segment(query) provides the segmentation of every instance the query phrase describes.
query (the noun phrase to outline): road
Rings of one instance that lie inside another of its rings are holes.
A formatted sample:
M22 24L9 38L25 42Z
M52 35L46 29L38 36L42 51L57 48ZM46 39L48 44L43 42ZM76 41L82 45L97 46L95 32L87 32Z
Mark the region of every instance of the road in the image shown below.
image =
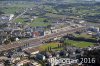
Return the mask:
M34 46L32 47L37 46L44 44L42 42L45 40L51 39L57 37L61 37L74 32L86 29L86 27L81 27L79 28L75 28L70 30L64 31L57 33L52 34L45 36L42 37L29 39L17 41L10 44L5 45L1 45L0 48L0 52L5 51L6 51L17 48L25 46L23 47L27 46L30 47Z
M23 11L25 12L23 12L11 20L11 22L13 22L20 17L25 14L28 10L28 8L25 8L27 9Z

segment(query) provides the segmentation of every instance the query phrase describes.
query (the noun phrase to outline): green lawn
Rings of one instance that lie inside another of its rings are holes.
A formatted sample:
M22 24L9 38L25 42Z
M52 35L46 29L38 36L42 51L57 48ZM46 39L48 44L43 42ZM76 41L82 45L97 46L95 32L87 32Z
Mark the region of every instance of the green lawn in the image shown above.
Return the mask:
M75 34L76 37L83 37L88 38L92 38L92 36L87 34L82 34L78 35L80 34Z
M47 49L49 48L47 47L50 47L55 50L62 50L64 48L57 48L59 43L57 42L50 42L52 43L45 44L39 47L40 50L43 51Z
M16 19L15 22L17 22L24 23L24 19L20 18Z
M81 33L83 34L78 35L80 34L75 34L76 37L80 38L81 37L89 39L94 39L94 40L96 39L91 36L93 35L89 35L85 33Z
M37 18L32 21L34 22L28 22L30 26L34 27L39 26L47 26L51 24L51 22L45 22L43 21L47 18ZM26 21L25 23L23 18L19 18L15 20L15 22L19 22L23 24L26 24Z
M34 22L42 22L47 18L37 18L32 21Z
M37 26L47 26L51 24L51 22L45 22L43 21L47 19L45 18L37 18L34 20L33 21L33 22L29 25L34 27Z
M50 16L56 18L65 18L67 16L63 15L59 15L50 13L46 13L45 16Z
M30 26L34 26L32 27L39 26L46 26L50 25L50 23L38 22L33 22L35 23L30 23Z
M71 45L72 46L81 47L79 48L84 48L90 46L94 46L93 43L89 42L81 41L76 41L70 40L66 40L65 43Z

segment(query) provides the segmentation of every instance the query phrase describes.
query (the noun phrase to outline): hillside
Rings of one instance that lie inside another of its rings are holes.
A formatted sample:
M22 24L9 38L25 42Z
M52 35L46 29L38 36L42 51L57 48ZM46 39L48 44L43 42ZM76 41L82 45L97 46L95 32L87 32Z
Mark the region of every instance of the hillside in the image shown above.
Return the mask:
M57 2L65 2L74 3L78 2L91 1L100 1L100 0L0 0L1 1L32 1L39 2L43 1L47 1L51 2L49 1L54 2L54 1Z

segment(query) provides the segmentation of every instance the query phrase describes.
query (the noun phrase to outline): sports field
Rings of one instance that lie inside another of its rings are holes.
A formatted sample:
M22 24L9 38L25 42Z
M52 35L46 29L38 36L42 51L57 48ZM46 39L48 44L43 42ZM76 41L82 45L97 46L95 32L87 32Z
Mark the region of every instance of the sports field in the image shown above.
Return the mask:
M94 46L93 43L90 42L80 41L68 40L66 40L65 43L69 45L78 47L83 48L90 46Z

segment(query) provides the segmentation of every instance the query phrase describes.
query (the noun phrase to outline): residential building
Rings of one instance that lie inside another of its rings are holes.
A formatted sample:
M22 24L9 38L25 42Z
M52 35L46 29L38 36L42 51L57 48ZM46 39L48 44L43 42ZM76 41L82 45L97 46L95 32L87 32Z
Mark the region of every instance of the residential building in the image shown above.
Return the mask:
M39 53L39 49L35 48L33 49L28 49L24 50L25 52L26 53L31 56L35 55Z
M37 59L41 60L45 60L47 58L45 56L41 54L37 54L36 57Z

